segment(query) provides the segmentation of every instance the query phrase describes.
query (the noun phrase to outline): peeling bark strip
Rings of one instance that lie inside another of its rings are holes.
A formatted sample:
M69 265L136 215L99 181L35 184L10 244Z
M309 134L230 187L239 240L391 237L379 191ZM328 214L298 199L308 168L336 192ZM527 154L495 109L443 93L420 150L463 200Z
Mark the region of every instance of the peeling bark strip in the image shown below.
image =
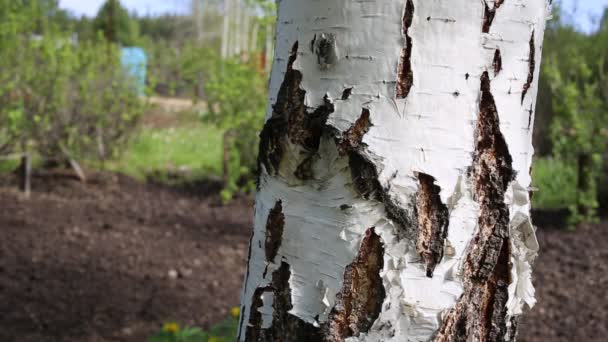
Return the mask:
M409 95L413 82L413 73L411 63L412 43L412 39L409 34L409 29L413 21L414 9L414 5L412 0L406 0L406 4L403 19L403 34L405 38L405 47L401 50L400 60L398 68L398 75L396 87L396 98L401 99L405 98Z
M302 341L319 342L323 341L321 329L305 322L293 315L288 313L293 307L291 299L291 289L289 281L291 273L289 264L282 262L281 267L273 273L271 286L274 292L273 313L273 317L272 326L268 329L264 330L264 338L260 341L275 342L297 342Z
M385 295L385 291L380 273L383 268L383 261L384 249L379 235L375 234L374 229L368 229L362 243L358 254L354 262L346 267L342 289L337 295L336 303L329 316L329 320L326 326L326 342L340 342L349 337L353 337L368 331L380 314Z
M265 253L267 262L272 263L276 257L282 241L285 219L285 217L282 211L282 201L278 200L275 205L269 212L266 227Z
M308 159L318 151L322 134L329 116L334 110L334 106L326 95L323 100L323 104L310 113L305 104L306 91L300 88L303 76L300 71L293 69L293 63L297 60L298 42L293 45L285 76L278 93L277 100L273 107L272 117L267 121L260 135L260 144L258 160L258 170L263 164L270 176L278 174L279 167L285 151L286 135L292 143L301 146L306 151L302 158L305 164L298 168L294 174L301 179L311 179L312 169L302 169L313 164Z
M447 206L441 202L440 193L440 188L434 184L435 180L432 176L420 173L418 176L420 187L417 195L416 206L416 210L418 222L418 233L416 243L417 251L427 266L426 274L428 278L432 278L435 267L440 262L443 257L444 249L444 242L447 237L449 221L449 212Z
M503 4L504 0L494 0L494 7L490 8L485 0L483 0L485 8L484 9L484 14L482 30L483 33L489 33L490 29L491 26L495 17L497 9Z
M534 44L535 37L535 33L533 30L531 36L529 43L530 50L529 55L529 69L526 83L524 84L523 89L521 101L522 104L529 89L534 79L535 63L536 65L535 56L535 42Z
M498 113L491 90L488 72L484 72L481 78L481 98L476 133L476 146L471 174L474 184L475 197L480 206L477 232L469 249L464 268L465 292L445 319L435 341L440 342L463 341L507 341L507 312L508 288L510 281L510 269L509 210L503 199L509 184L514 178L515 174L512 168L512 160L505 140L500 130ZM515 336L515 332L508 335Z

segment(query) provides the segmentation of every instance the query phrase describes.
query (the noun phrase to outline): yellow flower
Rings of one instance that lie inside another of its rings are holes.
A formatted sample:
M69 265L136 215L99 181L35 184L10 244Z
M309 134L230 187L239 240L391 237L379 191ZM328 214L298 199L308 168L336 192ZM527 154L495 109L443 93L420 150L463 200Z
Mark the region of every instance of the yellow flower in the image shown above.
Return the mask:
M214 336L210 336L208 340L208 342L222 342L222 338L221 340L219 337Z
M175 333L179 332L180 328L178 324L173 322L168 322L170 323L165 323L163 326L163 331L166 332L175 334Z
M234 307L231 309L231 313L232 317L237 318L239 318L240 314L240 308L238 307Z

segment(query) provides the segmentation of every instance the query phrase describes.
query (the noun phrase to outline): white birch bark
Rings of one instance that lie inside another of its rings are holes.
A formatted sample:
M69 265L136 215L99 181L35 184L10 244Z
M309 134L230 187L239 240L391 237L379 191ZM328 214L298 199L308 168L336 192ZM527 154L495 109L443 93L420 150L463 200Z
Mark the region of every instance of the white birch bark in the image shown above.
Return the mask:
M267 120L261 136L259 190L256 197L255 218L248 269L242 296L241 341L514 341L518 316L535 302L530 269L539 248L530 218L530 170L533 152L531 143L543 34L549 10L549 0L433 0L321 1L281 0L279 6L274 63L272 69Z

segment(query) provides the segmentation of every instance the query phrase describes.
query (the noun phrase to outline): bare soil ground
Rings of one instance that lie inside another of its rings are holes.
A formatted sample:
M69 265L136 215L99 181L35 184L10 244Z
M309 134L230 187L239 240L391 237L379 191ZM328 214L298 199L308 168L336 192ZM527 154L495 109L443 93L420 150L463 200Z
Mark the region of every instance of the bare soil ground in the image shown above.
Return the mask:
M226 206L221 206L216 194L217 186L202 184L180 189L140 183L119 175L97 174L85 185L63 174L57 173L34 179L32 198L26 201L14 187L15 180L8 177L0 178L0 342L34 342L143 341L167 320L208 327L228 316L230 308L238 304L252 215L252 201L243 197ZM535 268L539 303L523 320L519 341L605 341L608 334L608 248L608 224L585 226L574 233L545 227L538 231L543 250Z

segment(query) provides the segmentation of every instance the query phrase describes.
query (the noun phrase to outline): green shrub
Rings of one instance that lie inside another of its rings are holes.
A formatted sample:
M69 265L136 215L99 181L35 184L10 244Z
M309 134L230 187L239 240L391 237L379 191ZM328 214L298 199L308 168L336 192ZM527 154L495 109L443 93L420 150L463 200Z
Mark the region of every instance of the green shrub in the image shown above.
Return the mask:
M104 159L118 153L145 106L144 102L139 98L131 79L125 73L120 63L120 49L115 45L107 42L102 38L93 42L75 43L67 33L59 30L46 20L37 1L0 0L0 55L0 146L0 153L35 151L42 159L63 162L69 158L82 159ZM41 35L34 35L39 30Z
M264 119L267 89L265 77L260 74L253 62L244 62L235 59L219 60L215 73L211 74L205 85L205 91L209 110L203 119L225 130L224 141L224 176L225 188L222 195L226 201L239 189L249 190L253 189L254 179L253 175L256 171L257 165L257 151L259 139L258 134L262 127Z
M608 107L602 100L599 80L604 77L601 72L588 63L579 52L572 52L566 60L560 59L549 59L543 71L543 76L547 78L551 88L552 96L552 104L555 115L550 128L553 147L553 155L562 162L573 166L575 175L572 184L576 186L576 192L575 201L567 206L571 212L571 222L575 224L581 222L595 221L597 217L598 199L598 183L602 170L603 163L602 156L605 151L608 138ZM564 67L564 62L568 67Z
M532 173L534 187L538 189L534 194L532 198L533 207L540 209L560 209L569 208L576 204L577 198L576 180L577 178L575 166L554 158L539 158L534 161Z

